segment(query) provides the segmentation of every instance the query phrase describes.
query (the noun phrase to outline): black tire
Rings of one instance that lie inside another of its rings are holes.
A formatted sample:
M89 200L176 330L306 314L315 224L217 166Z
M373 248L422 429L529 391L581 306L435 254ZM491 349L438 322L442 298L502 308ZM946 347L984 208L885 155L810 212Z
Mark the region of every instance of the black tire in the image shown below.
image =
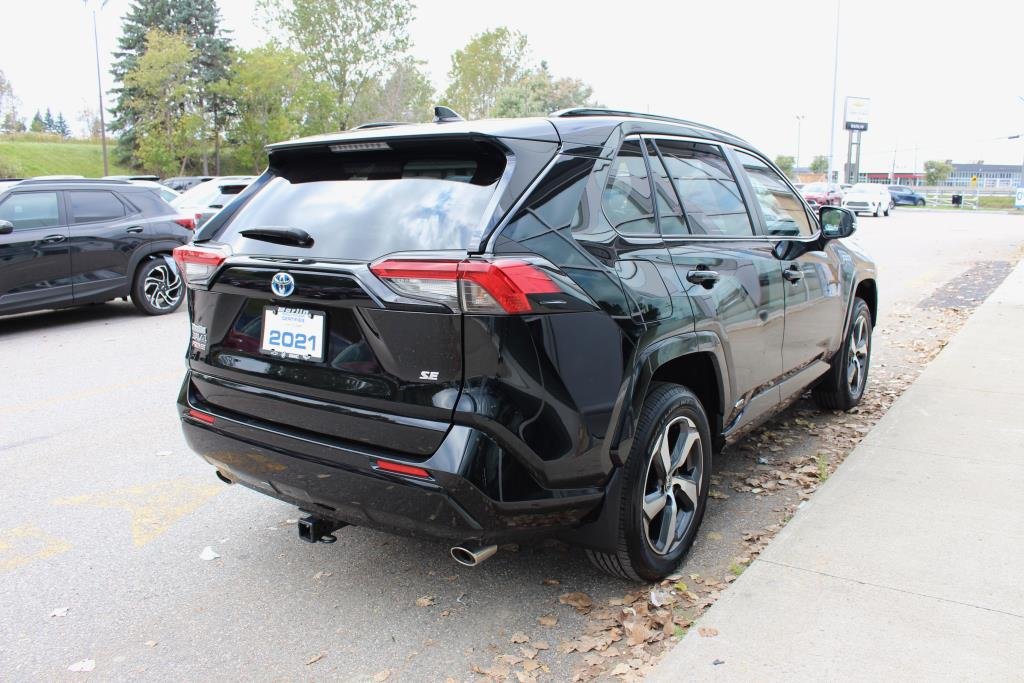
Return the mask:
M147 315L162 315L171 313L178 309L185 297L185 285L176 265L168 259L158 256L141 263L136 271L131 292L131 299L136 308Z
M881 204L879 204L876 209L873 213L873 216L877 218L881 216L882 214Z
M616 552L608 553L586 550L591 562L601 570L616 577L638 581L657 581L672 573L691 547L704 514L710 483L712 459L712 444L708 419L698 398L687 388L672 384L655 383L646 397L631 452L623 468L623 481ZM667 478L661 479L661 445L663 434L670 454L666 459L676 464ZM660 499L662 507L648 519L644 511L656 506ZM684 482L688 486L664 485L667 480ZM652 542L650 533L661 538ZM700 443L692 443L695 434ZM663 542L661 552L655 547Z
M840 351L833 357L830 369L814 388L812 393L816 402L821 408L833 410L848 410L858 405L862 398L867 385L870 364L872 325L870 309L864 300L855 298L850 327L846 334ZM854 358L850 354L856 354L857 363L854 371ZM855 384L852 375L853 371L857 373ZM862 334L863 345L859 340Z
M920 207L925 206L925 200L923 199L917 199L915 203L915 205Z

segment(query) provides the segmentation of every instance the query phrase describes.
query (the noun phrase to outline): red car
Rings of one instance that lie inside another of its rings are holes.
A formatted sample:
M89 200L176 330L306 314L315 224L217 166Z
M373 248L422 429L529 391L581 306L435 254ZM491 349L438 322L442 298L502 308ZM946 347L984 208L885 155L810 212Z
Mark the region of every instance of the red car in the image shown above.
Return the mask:
M801 189L801 193L805 200L813 207L825 205L840 206L843 198L843 193L840 187L835 184L828 184L821 182L807 184Z

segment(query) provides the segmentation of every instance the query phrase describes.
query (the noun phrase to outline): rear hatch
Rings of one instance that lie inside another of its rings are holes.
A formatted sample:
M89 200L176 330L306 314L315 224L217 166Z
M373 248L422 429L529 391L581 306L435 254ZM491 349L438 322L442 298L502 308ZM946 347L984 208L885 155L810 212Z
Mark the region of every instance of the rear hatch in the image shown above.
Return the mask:
M175 252L191 289L192 340L188 359L192 370L191 401L216 413L273 424L305 436L422 458L430 457L444 438L462 390L462 322L459 301L448 296L450 282L422 280L394 266L427 260L456 270L556 149L557 143L472 136L308 145L273 151L268 171L205 227L194 245ZM516 149L525 147L524 164L517 163ZM390 266L388 281L377 264Z

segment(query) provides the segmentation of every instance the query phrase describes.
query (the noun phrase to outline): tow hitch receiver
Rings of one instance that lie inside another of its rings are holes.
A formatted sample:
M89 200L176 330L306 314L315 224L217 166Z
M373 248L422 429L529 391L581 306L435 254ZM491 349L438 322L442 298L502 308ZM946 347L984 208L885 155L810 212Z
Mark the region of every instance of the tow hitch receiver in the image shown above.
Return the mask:
M338 538L332 534L334 531L348 525L342 522L313 516L309 516L298 520L298 530L299 538L304 541L310 543L334 543Z

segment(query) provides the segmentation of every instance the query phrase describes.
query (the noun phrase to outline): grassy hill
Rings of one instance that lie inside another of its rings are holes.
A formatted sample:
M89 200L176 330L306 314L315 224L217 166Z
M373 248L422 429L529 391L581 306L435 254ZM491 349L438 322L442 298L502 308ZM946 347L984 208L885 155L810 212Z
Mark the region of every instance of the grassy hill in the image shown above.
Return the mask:
M99 177L103 175L102 152L100 142L74 140L58 141L52 136L35 136L28 134L24 136L0 136L0 177L27 177L63 174ZM108 139L108 154L110 158L109 174L129 174L130 170L114 164L112 154L112 143Z

